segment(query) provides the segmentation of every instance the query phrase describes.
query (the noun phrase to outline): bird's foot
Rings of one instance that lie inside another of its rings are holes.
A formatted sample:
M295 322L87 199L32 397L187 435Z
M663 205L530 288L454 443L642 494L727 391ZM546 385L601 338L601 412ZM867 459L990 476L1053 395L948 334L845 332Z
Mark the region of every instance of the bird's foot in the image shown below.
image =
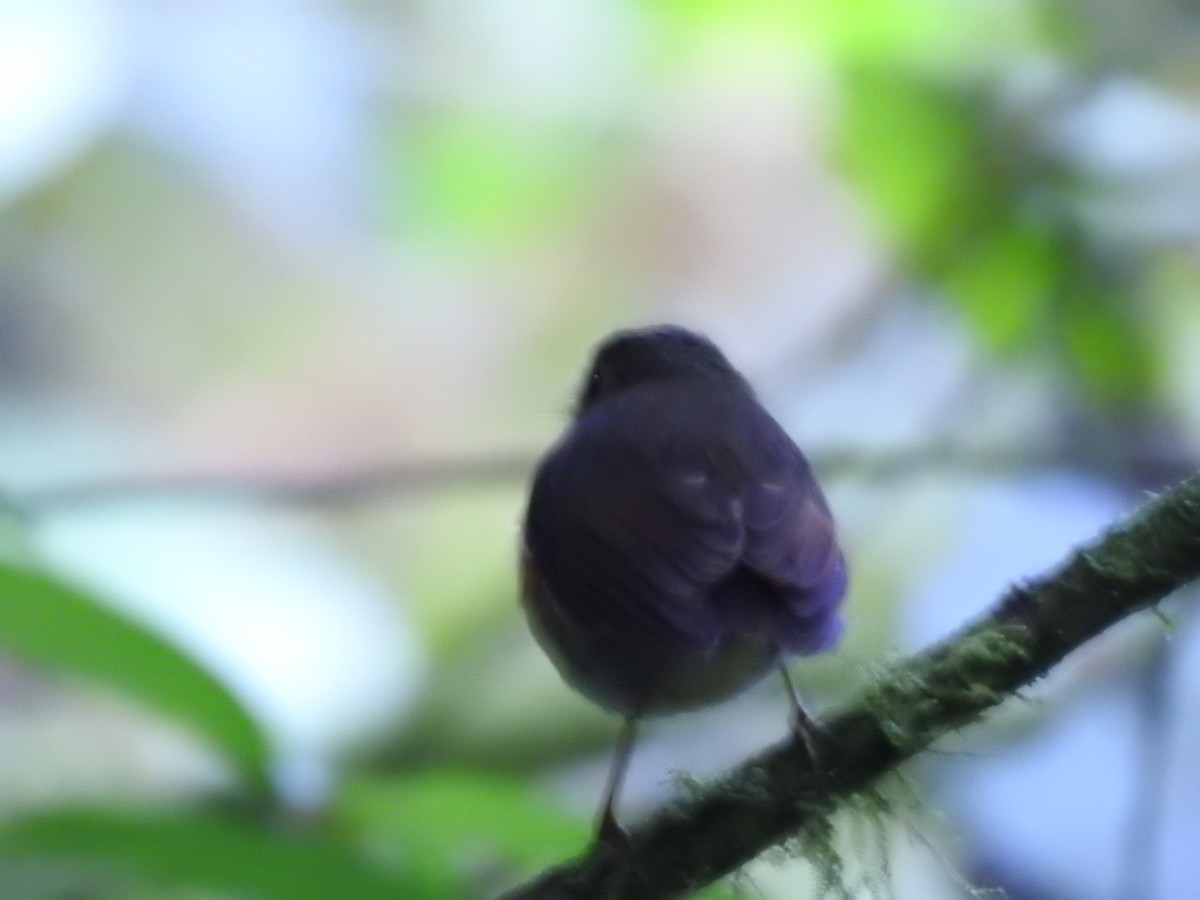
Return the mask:
M828 743L829 735L822 725L810 715L803 704L787 669L783 662L779 662L778 669L786 688L791 708L791 723L792 739L804 745L814 771L819 771L822 767L823 754L821 748L822 743Z
M594 855L622 855L627 851L631 843L631 837L629 831L618 823L611 810L606 810L600 820L590 853Z
M826 751L822 749L822 745L827 745L829 740L829 733L820 723L805 712L802 707L798 707L793 715L791 724L792 740L803 744L814 771L821 770L825 761Z

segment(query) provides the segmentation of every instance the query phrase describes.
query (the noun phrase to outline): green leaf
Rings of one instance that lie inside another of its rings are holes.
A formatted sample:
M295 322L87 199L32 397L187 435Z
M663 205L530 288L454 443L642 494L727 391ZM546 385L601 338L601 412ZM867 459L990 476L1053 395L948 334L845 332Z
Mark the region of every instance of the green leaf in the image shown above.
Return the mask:
M925 58L951 53L971 37L981 21L999 22L999 18L953 0L860 0L854 4L833 0L642 0L643 6L692 40L710 34L755 32L794 44L835 53L844 58Z
M591 828L587 820L565 813L532 791L526 783L488 774L443 770L420 776L387 780L360 780L347 788L339 805L344 820L374 846L403 848L427 860L436 860L449 867L488 856L529 872L580 853L589 840Z
M1156 379L1156 354L1150 343L1148 315L1148 255L1137 249L1091 240L1079 230L1065 230L1062 238L1061 285L1054 312L1059 349L1071 372L1095 401L1108 405L1140 408Z
M424 900L457 900L465 895L454 878L374 870L351 849L327 837L260 828L201 815L146 815L93 811L67 811L24 818L0 829L0 860L47 859L65 868L92 867L100 874L149 886L197 888L264 900L325 900L344 897L359 900L395 900L409 897Z
M267 784L268 750L266 739L254 720L220 681L174 646L145 627L127 619L78 590L46 574L0 563L0 647L30 664L100 682L188 724L226 751L258 788Z
M1099 289L1093 295L1076 297L1066 312L1065 341L1073 362L1085 385L1099 401L1120 405L1133 404L1146 395L1153 380L1154 356L1141 324L1125 306L1124 295L1116 296Z
M515 880L577 856L592 838L591 822L560 810L523 782L500 776L475 772L440 770L425 775L389 780L360 780L345 791L341 807L343 819L367 841L382 848L405 847L425 861L448 867L499 860L517 869L510 880ZM734 895L725 884L715 884L696 894L697 900L727 900Z
M983 161L977 151L980 126L975 108L964 98L897 70L868 68L848 73L845 80L845 104L841 128L840 158L848 176L866 192L887 235L915 260L919 269L925 259L942 256L935 248L960 239L954 232L971 230L964 222L975 219L987 201L988 174L980 171Z
M400 192L396 205L419 227L438 234L472 238L501 243L516 241L558 222L579 206L588 191L595 166L589 166L595 149L586 147L572 131L479 117L463 116L435 120L410 126L399 154L405 159L401 169L411 174L410 190Z
M1056 252L1055 235L1050 230L1037 228L1018 220L1010 220L984 236L951 265L945 285L952 298L964 312L976 335L987 348L1004 353L1031 350L1044 327L1063 263Z

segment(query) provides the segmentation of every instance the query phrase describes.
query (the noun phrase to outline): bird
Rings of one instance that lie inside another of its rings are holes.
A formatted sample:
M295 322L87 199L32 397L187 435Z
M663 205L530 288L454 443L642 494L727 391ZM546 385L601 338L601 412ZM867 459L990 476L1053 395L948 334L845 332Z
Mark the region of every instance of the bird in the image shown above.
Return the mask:
M775 670L781 674L790 699L792 728L817 766L821 731L803 706L784 662L834 649L843 631L842 605L848 576L829 506L805 456L718 347L706 337L675 324L616 331L597 345L563 435L543 456L534 471L521 531L518 593L531 632L569 686L623 720L597 819L596 844L619 844L629 839L614 810L642 718L707 707L736 695Z

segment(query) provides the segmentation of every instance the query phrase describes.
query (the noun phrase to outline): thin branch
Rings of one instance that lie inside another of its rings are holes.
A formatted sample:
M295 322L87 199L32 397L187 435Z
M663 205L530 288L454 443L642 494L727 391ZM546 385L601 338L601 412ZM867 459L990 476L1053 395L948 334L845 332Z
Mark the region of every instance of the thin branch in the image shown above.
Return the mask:
M460 460L401 463L336 475L299 478L251 474L220 474L146 475L81 482L9 494L8 505L27 516L36 517L113 504L170 500L250 503L331 507L387 501L399 496L466 487L523 484L536 462L534 454L507 454ZM830 449L812 454L812 463L823 479L856 478L866 481L887 481L931 472L985 476L998 476L1049 468L1103 468L1107 461L1071 454L1013 449L974 450L950 446L933 446L871 453L860 449ZM1140 483L1160 485L1173 482L1192 472L1197 461L1183 456L1145 452L1125 462L1125 469L1137 476Z
M249 474L190 474L102 479L39 489L15 495L9 503L30 517L112 504L166 500L181 500L337 507L388 499L400 494L407 495L467 486L521 483L532 470L533 458L530 454L510 454L452 461L401 463L342 474L302 478Z
M1159 894L1154 862L1159 858L1163 816L1168 797L1169 754L1171 734L1171 665L1180 645L1170 640L1170 635L1163 632L1135 676L1136 701L1139 715L1135 789L1126 827L1118 897L1124 900L1155 900Z
M751 759L706 790L663 809L633 830L628 846L620 852L599 852L562 865L505 895L504 900L567 900L571 898L616 898L640 900L681 896L713 882L770 848L810 829L819 829L836 807L945 735L964 726L1045 673L1074 649L1125 617L1146 608L1200 576L1200 474L1150 501L1091 545L1077 551L1052 575L1010 589L987 614L954 636L891 668L877 683L824 722L827 764L814 771L803 745L786 741Z

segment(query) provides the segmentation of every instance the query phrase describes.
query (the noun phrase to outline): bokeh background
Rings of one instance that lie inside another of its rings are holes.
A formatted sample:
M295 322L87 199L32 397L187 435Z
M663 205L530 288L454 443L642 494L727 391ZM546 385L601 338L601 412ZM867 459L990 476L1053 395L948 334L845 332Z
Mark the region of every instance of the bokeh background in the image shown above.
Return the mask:
M404 2L0 0L0 829L0 896L11 898L485 897L584 846L617 724L566 689L528 635L515 604L513 557L527 468L560 429L590 347L613 328L673 320L712 335L810 454L829 491L853 568L848 631L840 652L793 669L815 707L845 699L884 663L953 630L1014 582L1036 574L1200 460L1200 8L1187 0L408 0ZM957 897L1000 886L1015 900L1186 899L1200 878L1200 638L1184 603L1166 604L1167 620L1146 616L1098 639L994 718L922 760L886 789L887 816L861 808L838 821L846 896ZM722 707L648 725L622 803L629 819L785 734L786 702L771 682ZM776 854L706 896L813 897L823 876L796 854Z

